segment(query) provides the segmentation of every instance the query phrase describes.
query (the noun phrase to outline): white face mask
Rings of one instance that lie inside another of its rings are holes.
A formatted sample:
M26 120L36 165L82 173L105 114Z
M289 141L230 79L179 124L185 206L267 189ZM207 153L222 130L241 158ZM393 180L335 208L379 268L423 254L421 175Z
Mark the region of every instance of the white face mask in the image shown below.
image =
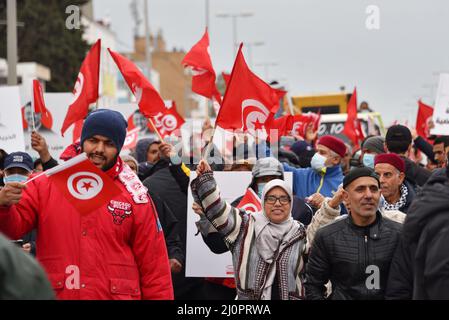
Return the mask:
M17 174L11 174L13 175L5 176L3 179L5 185L9 183L17 182L19 183L23 183L27 181L28 177L23 175Z
M327 159L327 158L322 155L318 154L320 153L315 153L311 160L311 167L315 170L319 172L323 171L326 167L325 163Z
M364 154L363 159L363 165L370 168L374 169L374 163L375 155L373 154Z
M257 193L260 199L262 199L262 195L264 187L265 187L266 183L259 183L257 184L257 188L258 192Z

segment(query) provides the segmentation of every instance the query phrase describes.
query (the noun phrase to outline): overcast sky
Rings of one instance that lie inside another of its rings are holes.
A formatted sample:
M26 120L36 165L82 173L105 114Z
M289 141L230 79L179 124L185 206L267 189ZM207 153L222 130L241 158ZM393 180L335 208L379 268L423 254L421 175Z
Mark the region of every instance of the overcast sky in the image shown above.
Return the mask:
M418 97L422 97L424 102L430 103L434 101L438 77L435 73L449 70L449 1L445 0L301 0L210 0L210 31L212 60L217 73L231 70L234 58L231 19L217 18L216 13L234 13L251 12L254 16L237 19L238 41L249 42L262 41L266 44L252 49L253 70L262 77L266 77L265 70L257 63L277 63L268 69L269 80L278 79L287 86L290 95L330 92L337 92L342 84L349 93L357 85L359 103L366 99L372 108L382 113L387 126L395 119L415 123ZM181 48L188 50L203 35L205 24L205 0L148 0L150 27L152 32L162 29L169 48ZM130 0L94 0L94 12L97 19L110 15L113 30L117 33L120 43L119 50L132 52L134 23L130 9ZM378 6L380 15L380 30L368 30L365 24L370 15L365 11L369 5ZM248 51L244 51L248 61ZM139 0L142 9L143 1Z

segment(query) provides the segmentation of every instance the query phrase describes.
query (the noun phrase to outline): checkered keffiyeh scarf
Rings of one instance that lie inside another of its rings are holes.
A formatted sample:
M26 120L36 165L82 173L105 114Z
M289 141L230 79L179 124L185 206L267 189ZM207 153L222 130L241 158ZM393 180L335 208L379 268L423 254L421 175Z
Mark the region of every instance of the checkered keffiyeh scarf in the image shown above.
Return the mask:
M405 206L408 194L408 188L403 184L402 184L400 192L401 192L401 196L399 200L396 203L392 204L391 204L387 202L389 201L385 200L384 208L383 209L388 211L391 210L399 210L404 206Z

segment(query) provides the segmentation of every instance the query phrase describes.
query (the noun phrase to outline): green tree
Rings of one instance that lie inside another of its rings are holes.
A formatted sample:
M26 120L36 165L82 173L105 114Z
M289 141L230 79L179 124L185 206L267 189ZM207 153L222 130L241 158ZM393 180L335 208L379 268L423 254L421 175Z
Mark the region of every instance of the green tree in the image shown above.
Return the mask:
M89 1L87 0L70 1L60 0L43 0L39 1L27 0L17 0L17 11L18 21L25 23L24 27L18 27L18 54L19 62L29 62L33 61L51 68L51 80L47 85L47 91L52 92L66 92L72 90L82 62L89 48L88 44L82 39L83 29L74 29L70 30L66 28L66 20L68 16L65 11L67 6L72 5L81 6ZM5 58L7 50L6 45L6 25L0 25L0 57ZM6 20L6 0L0 0L0 20Z

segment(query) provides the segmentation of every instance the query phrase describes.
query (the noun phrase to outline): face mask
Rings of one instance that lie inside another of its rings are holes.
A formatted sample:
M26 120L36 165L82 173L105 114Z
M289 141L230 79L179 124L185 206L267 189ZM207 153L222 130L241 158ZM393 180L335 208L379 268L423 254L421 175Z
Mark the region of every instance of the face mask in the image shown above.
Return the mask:
M374 158L375 158L374 154L364 154L363 159L363 164L366 168L367 167L374 169Z
M325 163L327 159L327 158L323 156L318 153L315 153L311 160L311 167L315 170L319 172L323 171L326 167Z
M260 199L262 199L262 193L264 188L266 184L267 183L259 183L257 184L257 188L258 192L257 193Z
M17 182L19 183L23 183L27 181L28 177L23 175L17 174L11 174L13 175L5 176L3 179L5 185L9 183Z

